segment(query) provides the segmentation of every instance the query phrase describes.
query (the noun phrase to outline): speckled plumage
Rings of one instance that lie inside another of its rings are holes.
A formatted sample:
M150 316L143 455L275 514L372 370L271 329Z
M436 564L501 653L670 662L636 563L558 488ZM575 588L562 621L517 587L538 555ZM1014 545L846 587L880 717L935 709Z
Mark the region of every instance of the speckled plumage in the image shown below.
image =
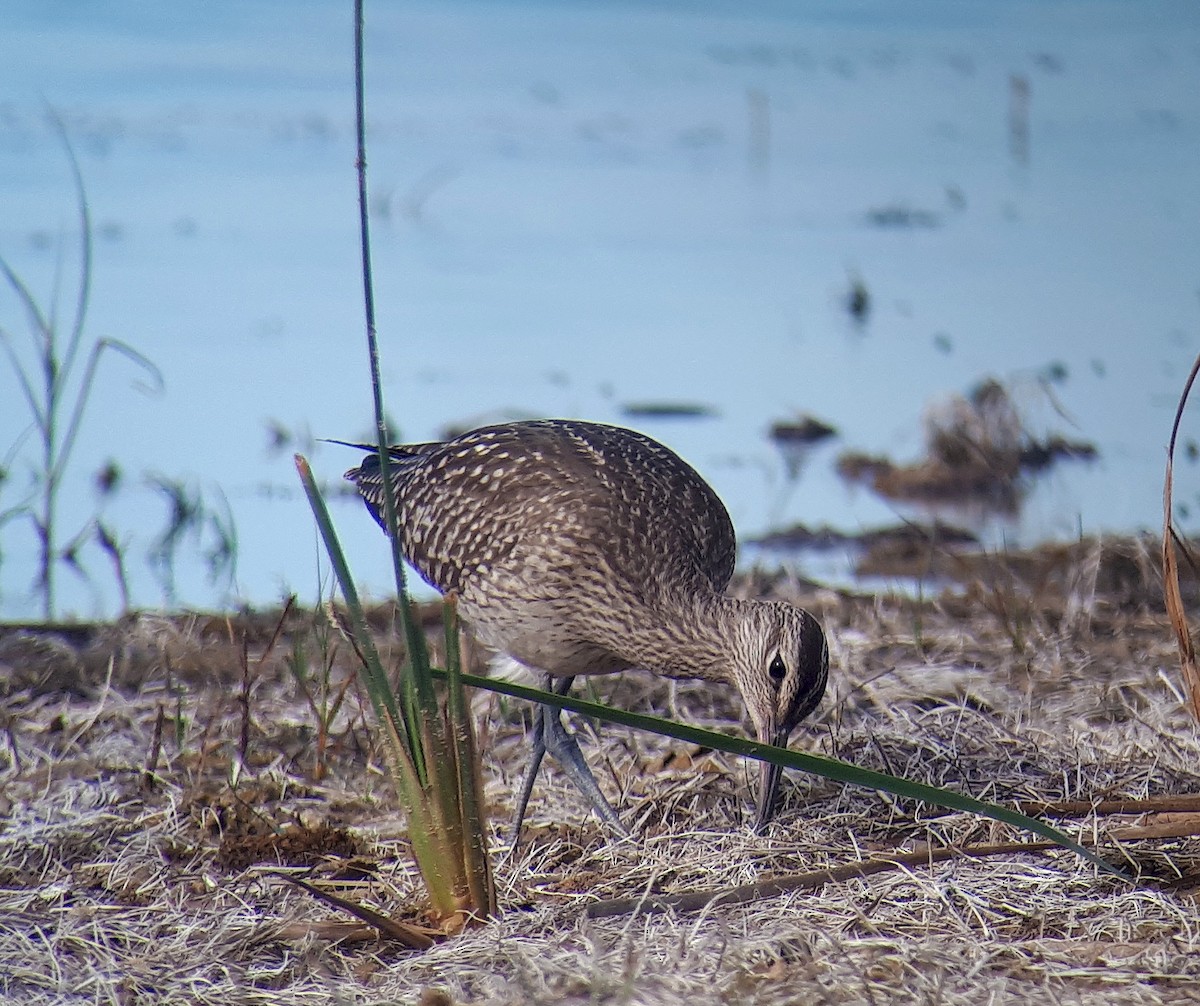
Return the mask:
M827 651L823 633L810 614L788 604L732 599L723 594L734 570L736 542L727 510L704 480L672 451L643 435L621 428L579 421L541 420L482 427L446 442L393 447L388 471L396 499L404 554L432 586L458 594L461 614L482 642L552 676L567 677L641 667L669 676L734 682L745 698L760 739L778 743L819 701L826 681ZM360 466L347 473L382 526L383 488L377 455L368 455Z

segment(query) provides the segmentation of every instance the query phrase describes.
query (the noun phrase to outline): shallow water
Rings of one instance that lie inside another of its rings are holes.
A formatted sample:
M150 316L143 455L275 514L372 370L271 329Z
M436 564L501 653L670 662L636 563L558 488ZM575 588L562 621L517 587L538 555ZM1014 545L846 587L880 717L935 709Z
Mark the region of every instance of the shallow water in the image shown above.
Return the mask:
M801 520L850 530L894 519L890 505L840 485L831 462L844 447L911 457L921 450L920 416L930 400L994 374L1013 381L1034 425L1098 443L1099 464L1063 466L1039 485L1008 541L1153 527L1160 521L1162 458L1176 398L1198 348L1200 14L1192 3L914 4L677 4L569 5L511 2L368 5L368 74L375 273L388 405L406 439L430 439L447 424L507 414L571 415L621 423L621 403L666 401L711 405L717 418L628 420L675 447L713 481L745 535ZM309 437L364 438L370 427L356 224L349 5L259 1L208 8L126 2L104 8L16 1L7 6L0 67L0 254L44 298L61 259L66 312L73 208L69 176L42 102L58 108L76 144L97 229L89 335L123 338L162 368L166 391L150 396L134 388L135 370L114 356L103 364L63 498L65 535L98 506L89 476L111 456L128 478L104 512L128 548L135 604L161 602L143 558L167 511L141 477L157 471L226 496L238 527L238 576L230 595L206 587L199 559L179 564L180 601L266 603L291 588L312 599L322 573L308 509L296 492L289 447L271 453L269 423L295 431L322 477L334 483L355 460L345 449L305 443ZM32 615L33 539L25 523L0 527L0 616ZM790 486L766 428L802 410L841 430ZM389 584L379 532L355 504L335 508L355 568L377 594ZM112 612L118 603L94 546L80 553L96 574L90 587L63 573L61 609L84 617ZM28 422L12 372L0 367L0 453L17 441ZM31 462L19 455L0 491L0 512L25 498ZM0 292L0 323L23 353L28 342L18 300ZM857 277L871 296L865 322L852 319L845 300ZM1066 368L1050 402L1037 379L1054 363ZM1178 494L1197 509L1192 467L1182 466ZM1010 120L1027 93L1028 134Z

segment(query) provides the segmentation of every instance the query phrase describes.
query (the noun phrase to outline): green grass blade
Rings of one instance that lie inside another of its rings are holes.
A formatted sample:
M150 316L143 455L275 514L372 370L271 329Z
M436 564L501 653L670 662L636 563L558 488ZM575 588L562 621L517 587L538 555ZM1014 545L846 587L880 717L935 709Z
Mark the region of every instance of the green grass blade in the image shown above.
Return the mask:
M129 345L119 340L103 338L92 344L70 417L62 433L56 464L49 477L55 482L59 482L69 461L95 381L98 367L105 352L120 354L141 368L152 379L154 393L161 393L165 386L161 371L153 362Z
M824 756L777 747L648 715L630 712L567 696L561 696L508 681L461 674L463 686L484 689L572 711L602 720L795 769L806 771L831 779L993 819L1039 835L1074 852L1105 872L1133 882L1126 874L1056 828L1017 811L958 793L857 766Z
M81 344L90 298L93 251L93 233L90 208L79 163L62 118L53 107L49 107L48 112L67 156L76 197L80 250L79 284L76 296L75 313L61 366L61 374L68 375L73 368L75 358Z
M371 256L367 178L363 0L355 0L354 9L355 70L356 166L358 193L361 265L366 335L381 481L385 489L383 496L384 521L389 540L397 595L405 640L408 648L410 672L402 686L410 717L429 723L439 714L424 637L413 616L407 586L395 501L387 488L390 484L386 413L382 389ZM422 751L414 749L413 753L426 781L430 760L434 766L447 756L444 749L432 753L432 759L425 759Z
M355 638L366 663L366 682L370 698L380 719L389 719L395 723L407 749L411 750L411 739L415 731L415 724L407 722L402 715L390 687L366 620L365 614L346 560L327 508L314 479L307 459L297 453L294 459L304 490L331 562L334 573L347 605Z
M415 653L410 648L409 657L403 670L404 703L407 713L419 726L414 736L419 740L419 747L413 752L414 762L419 760L421 781L429 798L430 808L436 819L443 846L449 850L461 850L463 843L461 814L457 794L457 770L455 766L455 751L449 724L433 688L433 678L423 634L419 633L421 642ZM402 609L410 609L407 618L419 629L411 611L411 603L408 598L400 598ZM461 878L461 869L455 873Z
M47 421L44 412L38 402L36 395L13 345L11 337L5 330L0 329L0 342L3 346L7 355L12 372L16 375L35 425L40 433L46 429ZM0 258L0 270L7 270L7 265Z
M423 787L427 781L425 756L421 742L423 719L411 702L398 703L370 632L359 596L327 508L316 484L307 460L300 455L295 455L295 463L351 618L351 627L365 662L365 683L379 721L390 720L415 770L418 781Z
M455 806L448 815L443 801L430 800L429 788L416 765L423 739L432 751L445 752L445 730L440 714L417 723L407 723L397 703L372 638L358 593L327 509L306 459L297 454L294 461L349 612L354 639L364 660L367 689L385 739L393 780L408 815L409 838L436 915L445 919L459 911L458 893L466 887L461 868L461 837L454 843L454 832L460 827ZM435 793L456 791L455 775L448 755L442 754L432 760L436 768Z
M456 864L453 859L453 848L446 845L443 832L433 814L407 748L396 729L397 723L387 718L381 718L380 723L385 735L384 749L388 753L392 777L407 815L408 833L414 856L435 912L440 918L448 918L458 910Z
M488 915L496 912L496 898L486 835L486 814L484 804L480 761L477 754L474 729L462 684L461 661L456 598L449 594L444 605L444 619L449 725L457 771L457 802L461 815L465 875L473 905Z
M48 319L29 288L10 266L6 259L0 257L0 270L17 296L26 312L32 337L35 354L39 360L44 360L49 345L53 336L53 330Z

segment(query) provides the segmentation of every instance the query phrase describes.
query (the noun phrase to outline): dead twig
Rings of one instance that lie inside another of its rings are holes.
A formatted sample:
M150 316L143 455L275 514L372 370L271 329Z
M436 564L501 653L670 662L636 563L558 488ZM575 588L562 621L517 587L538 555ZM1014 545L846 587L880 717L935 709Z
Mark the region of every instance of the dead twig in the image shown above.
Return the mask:
M165 724L165 707L159 702L150 746L143 771L142 786L143 790L152 790L155 785L155 775L158 762L161 752L163 731Z
M1171 794L1139 799L1115 798L1092 801L1084 800L1040 801L1021 801L1018 806L1022 813L1065 817L1089 815L1123 815L1178 812L1200 812L1200 793L1185 794Z
M251 682L249 662L249 640L244 628L242 634L240 659L241 671L241 687L239 695L240 721L238 753L238 760L241 765L246 766L252 721L250 700ZM280 614L268 643L256 662L256 669L260 671L273 652L281 635L285 623L294 606L295 594L289 596ZM232 627L230 623L229 631L232 642Z
M431 935L434 931L413 926L393 919L361 904L323 890L303 880L283 874L278 874L282 879L300 888L319 900L348 913L375 929L382 937L394 940L414 950L426 950L435 945Z
M724 890L697 891L673 895L615 899L588 905L584 914L591 918L604 918L634 913L651 914L671 911L682 913L757 901L799 891L815 891L826 885L894 870L930 866L959 858L978 859L1004 855L1040 853L1060 848L1053 841L996 843L989 845L919 849L911 852L882 855L863 861L765 880ZM1200 833L1200 813L1175 816L1164 815L1167 819L1145 825L1114 829L1107 837L1117 841L1192 837ZM1084 845L1096 845L1089 839L1082 839Z
M1191 388L1200 369L1200 356L1198 356L1187 379L1178 404L1169 441L1163 495L1162 572L1165 607L1178 644L1181 671L1187 690L1192 716L1200 722L1200 669L1197 665L1194 645L1180 589L1177 549L1182 549L1187 554L1186 546L1175 531L1172 517L1173 463L1177 436L1183 413Z
M585 915L591 918L604 918L634 913L651 914L669 911L683 913L752 902L799 891L815 891L828 884L859 878L897 869L932 865L957 858L982 858L999 855L1042 852L1061 847L1050 841L1032 842L1014 842L964 848L950 847L879 856L868 860L797 874L773 878L720 891L697 891L674 895L616 899L595 903L585 908Z

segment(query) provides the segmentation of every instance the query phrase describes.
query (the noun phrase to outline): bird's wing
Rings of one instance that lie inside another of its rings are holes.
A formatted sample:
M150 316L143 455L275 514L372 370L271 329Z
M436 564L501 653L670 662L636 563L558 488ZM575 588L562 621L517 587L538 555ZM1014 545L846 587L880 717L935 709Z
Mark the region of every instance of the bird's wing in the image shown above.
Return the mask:
M587 431L591 448L603 457L603 464L592 469L602 478L605 471L613 473L611 498L619 503L619 511L633 518L639 527L629 538L631 545L650 536L660 539L658 554L687 564L719 592L723 592L733 575L736 555L735 532L727 510L715 492L691 466L667 447L639 433L612 427L593 426Z

